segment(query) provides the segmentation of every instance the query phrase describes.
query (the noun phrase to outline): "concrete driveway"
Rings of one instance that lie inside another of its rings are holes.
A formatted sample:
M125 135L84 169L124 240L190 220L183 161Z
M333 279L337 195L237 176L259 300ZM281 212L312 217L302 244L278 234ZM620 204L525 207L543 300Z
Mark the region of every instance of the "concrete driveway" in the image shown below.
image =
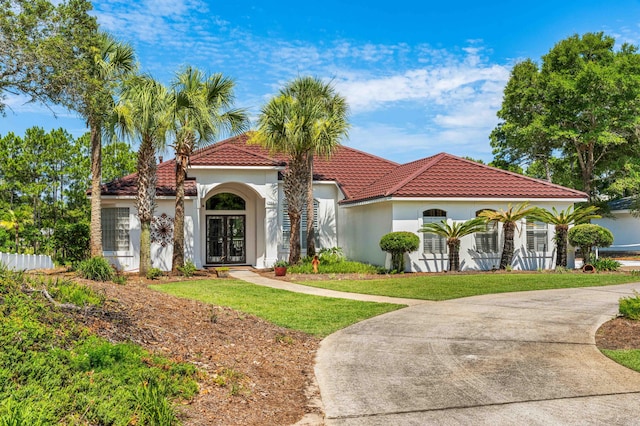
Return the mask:
M616 315L619 298L631 294L640 284L627 284L615 286L513 293L483 296L417 305L367 320L331 335L322 342L317 358L316 373L326 414L326 425L416 425L435 424L548 425L552 424L599 425L621 425L640 424L640 374L618 365L601 354L595 346L594 335L599 325Z

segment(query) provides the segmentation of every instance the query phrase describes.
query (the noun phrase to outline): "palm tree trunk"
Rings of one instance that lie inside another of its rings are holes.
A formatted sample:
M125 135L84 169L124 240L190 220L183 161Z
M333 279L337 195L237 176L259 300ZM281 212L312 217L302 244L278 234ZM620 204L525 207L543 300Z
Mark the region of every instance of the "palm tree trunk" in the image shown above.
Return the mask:
M306 202L307 214L307 233L306 237L307 249L307 256L313 256L316 254L315 243L314 216L314 208L313 185L313 154L309 154L307 162L308 174Z
M140 249L140 263L139 272L140 276L145 276L151 267L151 254L150 227L155 207L156 175L156 167L155 150L151 138L143 138L139 149L137 165L138 167L138 183L136 205L141 226Z
M503 249L500 262L499 269L503 270L510 266L512 262L514 250L514 240L515 222L505 222L503 225L504 238Z
M172 272L177 273L179 267L184 267L184 187L187 170L186 170L189 156L182 152L176 152L176 168L175 172L176 184L175 214L174 221L173 249L172 266Z
M294 264L298 263L301 257L300 236L300 231L301 213L305 198L306 192L306 178L308 173L306 169L306 159L302 158L291 158L288 166L284 173L284 190L288 205L288 212L290 220L290 228L289 263Z
M449 239L447 242L449 253L449 271L459 271L460 267L460 255L459 257L460 241L457 239Z
M89 121L91 144L91 194L90 239L90 252L92 257L102 256L101 200L101 126L95 120Z
M555 238L557 250L556 257L556 266L567 267L567 239L568 227L565 225L556 225L556 233Z

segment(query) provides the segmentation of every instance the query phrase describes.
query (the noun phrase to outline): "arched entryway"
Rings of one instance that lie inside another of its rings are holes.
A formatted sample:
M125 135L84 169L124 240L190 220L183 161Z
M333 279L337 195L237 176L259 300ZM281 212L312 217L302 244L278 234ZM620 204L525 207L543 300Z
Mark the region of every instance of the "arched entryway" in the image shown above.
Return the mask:
M205 252L207 264L243 264L247 262L246 201L239 195L228 192L222 192L210 197L206 202L206 231Z

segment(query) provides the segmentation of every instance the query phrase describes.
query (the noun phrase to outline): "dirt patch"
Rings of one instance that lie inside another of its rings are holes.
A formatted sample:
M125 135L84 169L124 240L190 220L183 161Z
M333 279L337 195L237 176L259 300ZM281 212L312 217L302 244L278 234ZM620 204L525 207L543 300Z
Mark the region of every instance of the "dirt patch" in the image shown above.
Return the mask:
M596 344L599 349L608 349L612 350L627 349L640 349L640 321L636 321L623 318L616 318L603 324L598 330L596 334Z
M279 327L254 316L226 308L178 298L148 289L149 280L131 276L126 285L79 280L105 295L107 300L103 311L90 315L81 315L77 318L98 334L114 342L133 341L148 349L176 360L193 363L204 372L200 380L200 393L195 399L180 405L181 419L185 425L281 425L294 424L310 412L321 418L321 408L313 404L318 392L309 392L314 382L314 361L319 339L308 335ZM216 384L216 378L221 376L229 378L225 387ZM155 280L154 284L161 284L175 279ZM205 278L201 273L196 279Z

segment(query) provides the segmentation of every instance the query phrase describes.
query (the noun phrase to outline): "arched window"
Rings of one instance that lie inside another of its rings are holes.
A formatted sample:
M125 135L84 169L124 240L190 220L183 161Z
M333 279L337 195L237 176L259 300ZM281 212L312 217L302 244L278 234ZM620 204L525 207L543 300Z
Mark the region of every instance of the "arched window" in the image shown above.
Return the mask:
M246 210L246 205L245 200L241 197L237 195L230 193L219 193L208 199L206 203L206 210Z
M446 253L447 249L446 238L429 233L423 233L423 249L424 253L434 253L441 254ZM432 223L437 223L446 220L447 212L439 209L429 209L424 211L423 210L422 222L423 224Z
M289 246L291 225L288 213L288 203L286 199L284 199L282 204L283 208L282 212L283 216L282 222L283 234L283 247L288 250ZM306 201L302 207L300 229L301 235L300 239L301 247L304 251L307 247L306 235L307 231L307 212ZM314 199L314 224L313 222L316 249L320 248L319 246L318 223L318 212L319 202Z
M499 251L498 244L498 228L497 223L493 222L487 222L486 226L484 231L476 232L475 235L476 251L480 253L495 253ZM490 209L484 209L476 211L476 217L480 216L480 213L486 210L494 211Z

